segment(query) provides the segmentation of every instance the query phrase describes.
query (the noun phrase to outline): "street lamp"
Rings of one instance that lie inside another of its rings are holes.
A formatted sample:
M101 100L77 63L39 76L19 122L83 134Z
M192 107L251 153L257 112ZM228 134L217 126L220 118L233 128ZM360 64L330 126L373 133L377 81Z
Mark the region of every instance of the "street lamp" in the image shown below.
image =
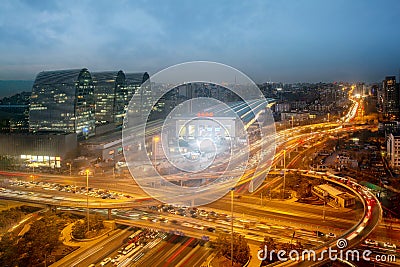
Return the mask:
M285 176L286 172L286 150L283 150L283 166L284 164L283 168L284 166L283 173L283 197L282 197L284 200L285 196L285 190L286 174Z
M86 185L87 201L87 232L89 232L89 204L89 186L88 188L89 174L90 173L89 169L86 169L85 174L86 172Z
M294 126L294 117L292 114L291 119L292 129Z
M72 164L70 163L66 163L67 166L69 166L69 172L71 178L72 175Z
M32 166L32 172L34 175L35 171L35 164L33 161Z

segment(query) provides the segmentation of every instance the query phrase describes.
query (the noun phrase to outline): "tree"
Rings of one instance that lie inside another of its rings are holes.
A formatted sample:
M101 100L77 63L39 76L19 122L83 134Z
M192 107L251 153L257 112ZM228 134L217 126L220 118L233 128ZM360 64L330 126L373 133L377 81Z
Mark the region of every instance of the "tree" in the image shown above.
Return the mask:
M0 266L8 267L9 266L13 266L15 262L15 261L19 256L18 250L17 247L17 238L10 233L7 233L2 236L0 243Z
M86 227L87 224L80 220L79 220L73 225L72 230L72 236L75 238L79 239L83 239L85 238L86 230L87 230Z
M250 249L245 239L242 235L235 233L234 232L233 239L233 260L234 262L242 265L246 263L249 259L250 255ZM231 235L229 234L220 234L217 239L216 242L216 246L218 253L219 253L223 256L229 259L231 258Z
M297 188L296 192L297 198L305 198L311 195L311 189L312 185L308 183L301 183L299 187Z
M87 219L77 221L73 227L72 230L72 234L74 238L81 239L92 237L97 234L100 230L104 229L104 226L103 221L101 217L97 215L90 219L89 230L89 234L87 231Z
M39 264L43 261L46 254L49 255L59 244L60 229L57 225L58 221L56 216L52 215L45 215L45 216L32 223L28 232L21 238L12 233L8 233L3 236L0 242L0 266L30 266Z
M60 234L60 230L57 225L58 218L53 215L46 215L42 218L32 223L30 230L24 235L24 241L19 248L21 254L26 253L29 260L33 264L42 262L46 254L50 254L60 243L59 238Z
M90 231L95 231L97 232L103 229L104 229L103 219L100 216L96 215L95 216L91 221L90 226Z

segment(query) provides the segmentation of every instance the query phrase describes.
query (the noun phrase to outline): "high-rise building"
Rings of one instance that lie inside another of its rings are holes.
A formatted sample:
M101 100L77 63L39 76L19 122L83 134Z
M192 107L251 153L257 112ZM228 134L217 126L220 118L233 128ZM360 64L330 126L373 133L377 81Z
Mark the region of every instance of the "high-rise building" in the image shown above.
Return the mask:
M399 116L399 88L396 83L396 77L394 76L387 76L383 82L382 91L379 97L380 97L379 101L384 119L393 119Z
M149 74L146 72L142 73L125 73L125 86L117 88L116 92L115 103L115 122L117 125L121 125L128 109L129 103L133 96L138 90L145 81L149 79ZM140 103L135 103L135 107L131 107L131 111L137 114L141 114L141 107L148 106L152 106L153 99L153 95L151 91L151 86L147 86L141 90L140 99Z
M95 113L94 90L93 80L89 71L85 68L83 69L48 71L40 72L37 76L33 85L30 104L29 119L29 128L31 132L54 132L75 133L79 136L87 137L94 135L95 127Z
M360 82L358 83L357 83L354 89L353 93L354 95L358 95L362 96L365 95L365 87L366 87L364 83Z
M132 97L137 90L149 77L148 72L140 73L129 73L125 74L121 69L120 71L92 72L93 79L96 109L95 117L97 123L114 123L118 125L122 124L123 119L127 110L127 107ZM149 94L151 97L151 92Z
M396 168L400 167L400 136L396 134L391 133L388 135L387 146L387 154L389 162L389 165L392 167L396 167Z
M34 83L32 91L29 116L29 128L31 132L53 132L76 133L80 136L88 137L94 135L95 131L95 123L101 124L114 123L118 126L122 124L129 102L134 94L138 89L149 77L148 72L140 73L132 73L126 74L122 71L110 71L90 73L87 69L47 71L38 74ZM142 97L142 104L151 101L152 91L146 92Z
M102 124L107 123L113 123L115 120L115 115L119 113L117 104L116 99L118 98L117 94L122 91L125 86L125 74L121 71L92 72L93 83L94 85L95 109L95 113L96 123Z

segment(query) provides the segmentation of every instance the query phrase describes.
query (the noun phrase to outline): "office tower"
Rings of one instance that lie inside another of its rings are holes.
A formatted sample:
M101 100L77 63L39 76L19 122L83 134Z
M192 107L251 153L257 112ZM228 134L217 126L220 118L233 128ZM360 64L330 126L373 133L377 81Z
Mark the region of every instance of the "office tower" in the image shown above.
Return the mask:
M382 110L383 117L386 119L395 119L399 114L399 88L396 84L396 77L394 76L387 76L383 82L382 92L380 96L381 100Z
M138 90L145 81L149 79L149 74L146 72L142 73L125 73L125 85L116 88L115 99L115 105L114 110L115 122L117 125L121 125L128 109L129 103L133 96ZM141 107L146 106L152 106L153 96L152 98L151 86L146 86L140 93L140 103L135 104L135 107L131 107L132 111L141 112Z
M79 136L87 137L94 135L95 125L95 113L94 90L93 81L90 72L86 68L82 69L49 71L40 72L37 76L32 89L29 116L29 128L31 132L54 132L75 133Z
M113 123L115 119L115 115L119 113L118 110L119 106L116 100L118 98L117 94L122 91L125 86L125 74L121 70L118 71L92 72L92 75L94 87L95 109L95 118L97 124Z

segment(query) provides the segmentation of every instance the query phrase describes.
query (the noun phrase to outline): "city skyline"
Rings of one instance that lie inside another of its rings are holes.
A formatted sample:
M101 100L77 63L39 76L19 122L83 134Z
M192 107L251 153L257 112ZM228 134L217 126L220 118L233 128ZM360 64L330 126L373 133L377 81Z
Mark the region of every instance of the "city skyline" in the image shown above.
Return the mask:
M349 81L379 82L389 75L398 75L400 64L400 53L397 49L399 38L395 33L398 2L388 0L385 4L360 1L347 2L343 1L330 2L326 1L250 2L188 3L178 1L168 2L141 2L112 4L106 1L77 3L69 2L54 2L6 1L1 3L0 35L3 41L0 46L3 56L0 62L0 80L33 80L40 71L86 67L92 71L115 69L129 72L146 71L151 75L166 67L187 61L202 60L216 61L236 67L258 83L270 81L290 83L298 82Z

